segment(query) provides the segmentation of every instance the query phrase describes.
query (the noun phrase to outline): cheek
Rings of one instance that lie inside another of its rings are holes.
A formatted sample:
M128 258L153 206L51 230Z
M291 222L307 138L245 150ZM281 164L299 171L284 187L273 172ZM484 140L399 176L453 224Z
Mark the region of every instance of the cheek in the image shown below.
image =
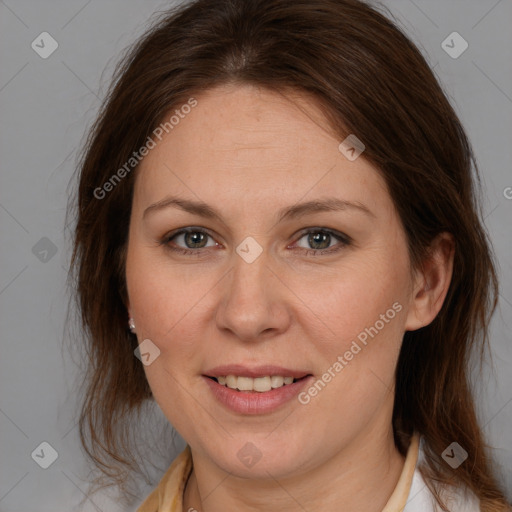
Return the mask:
M362 429L383 405L392 401L394 375L402 339L405 309L402 299L398 298L395 292L385 294L380 293L375 297L363 293L346 295L340 292L340 294L331 294L329 300L324 302L330 307L337 308L337 312L323 331L325 341L321 341L321 336L312 338L314 346L312 353L318 362L316 380L310 388L306 389L300 401L307 406L312 417L322 417L325 422L325 435L349 434L352 428ZM342 307L343 300L348 300L350 311Z
M131 308L136 322L136 329L139 343L148 338L158 348L161 354L149 365L143 367L155 400L175 427L182 427L175 411L187 411L187 416L193 419L196 413L187 390L189 376L197 374L197 365L193 366L203 337L199 331L199 324L193 319L201 307L201 298L205 293L195 282L193 286L191 277L178 272L173 268L151 259L151 255L139 254L134 250L132 256L128 258L126 275Z
M396 310L405 311L408 286L407 260L399 255L388 254L380 250L363 254L354 253L354 257L347 258L336 270L326 273L324 269L315 273L306 274L290 286L305 306L296 321L302 324L302 329L311 333L311 338L316 344L319 351L331 359L334 353L344 352L349 349L352 341L358 338L364 343L368 328L375 334L375 323L380 335L386 333L393 340L399 338L403 323L403 315Z
M213 290L216 281L212 272L202 271L194 271L193 265L185 265L177 266L161 255L160 249L148 251L135 249L128 255L126 275L131 309L136 319L137 330L139 334L154 340L157 345L161 344L165 345L178 337L186 343L192 342L194 338L191 334L198 329L197 323L189 321L201 310L209 291ZM185 324L189 333L183 337Z

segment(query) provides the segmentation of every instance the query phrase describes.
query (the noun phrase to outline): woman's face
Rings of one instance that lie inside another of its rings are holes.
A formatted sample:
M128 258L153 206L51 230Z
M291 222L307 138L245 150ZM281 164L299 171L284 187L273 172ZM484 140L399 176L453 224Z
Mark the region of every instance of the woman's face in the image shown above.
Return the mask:
M340 151L340 141L330 134L320 112L306 96L295 96L295 104L278 94L250 86L222 86L196 97L197 105L184 115L143 160L137 172L130 226L126 273L131 314L135 322L139 343L145 341L146 375L158 405L195 453L234 475L286 477L318 466L344 451L360 449L371 436L390 436L394 373L402 337L411 316L412 286L405 235L382 177L362 156L353 160Z

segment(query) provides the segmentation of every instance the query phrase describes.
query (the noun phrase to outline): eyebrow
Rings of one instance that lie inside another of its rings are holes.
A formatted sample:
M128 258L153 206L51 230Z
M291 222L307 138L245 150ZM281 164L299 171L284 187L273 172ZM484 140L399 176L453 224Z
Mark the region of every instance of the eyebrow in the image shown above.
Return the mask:
M375 218L375 214L365 205L357 201L348 201L333 197L324 198L305 202L280 209L277 213L277 222L294 218L299 218L305 215L319 212L353 210ZM221 214L211 206L201 201L197 201L171 196L148 206L143 213L143 218L152 213L173 207L178 208L189 213L197 215L224 223Z

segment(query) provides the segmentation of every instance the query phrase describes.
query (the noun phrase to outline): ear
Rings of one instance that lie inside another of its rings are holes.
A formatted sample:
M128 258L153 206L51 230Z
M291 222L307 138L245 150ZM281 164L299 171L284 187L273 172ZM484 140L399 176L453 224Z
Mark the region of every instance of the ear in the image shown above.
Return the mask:
M423 263L421 269L417 270L411 298L411 302L405 326L405 331L413 331L428 325L434 320L441 308L449 288L452 276L455 247L453 236L449 233L441 233L435 238L430 247L429 255Z

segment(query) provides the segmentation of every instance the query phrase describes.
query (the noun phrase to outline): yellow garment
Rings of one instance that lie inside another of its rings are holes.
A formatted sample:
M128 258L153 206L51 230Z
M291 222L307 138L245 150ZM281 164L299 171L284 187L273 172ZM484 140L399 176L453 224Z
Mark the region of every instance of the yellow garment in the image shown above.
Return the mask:
M183 495L186 483L192 470L192 460L190 448L188 444L183 452L175 459L156 487L137 510L137 512L188 512L183 510ZM391 496L382 512L402 512L407 501L418 457L419 443L419 437L416 433L412 438L406 457L405 463L397 484Z
M192 460L190 448L188 445L173 462L160 481L157 487L151 493L137 510L137 512L183 512L183 495L186 483L192 470Z

